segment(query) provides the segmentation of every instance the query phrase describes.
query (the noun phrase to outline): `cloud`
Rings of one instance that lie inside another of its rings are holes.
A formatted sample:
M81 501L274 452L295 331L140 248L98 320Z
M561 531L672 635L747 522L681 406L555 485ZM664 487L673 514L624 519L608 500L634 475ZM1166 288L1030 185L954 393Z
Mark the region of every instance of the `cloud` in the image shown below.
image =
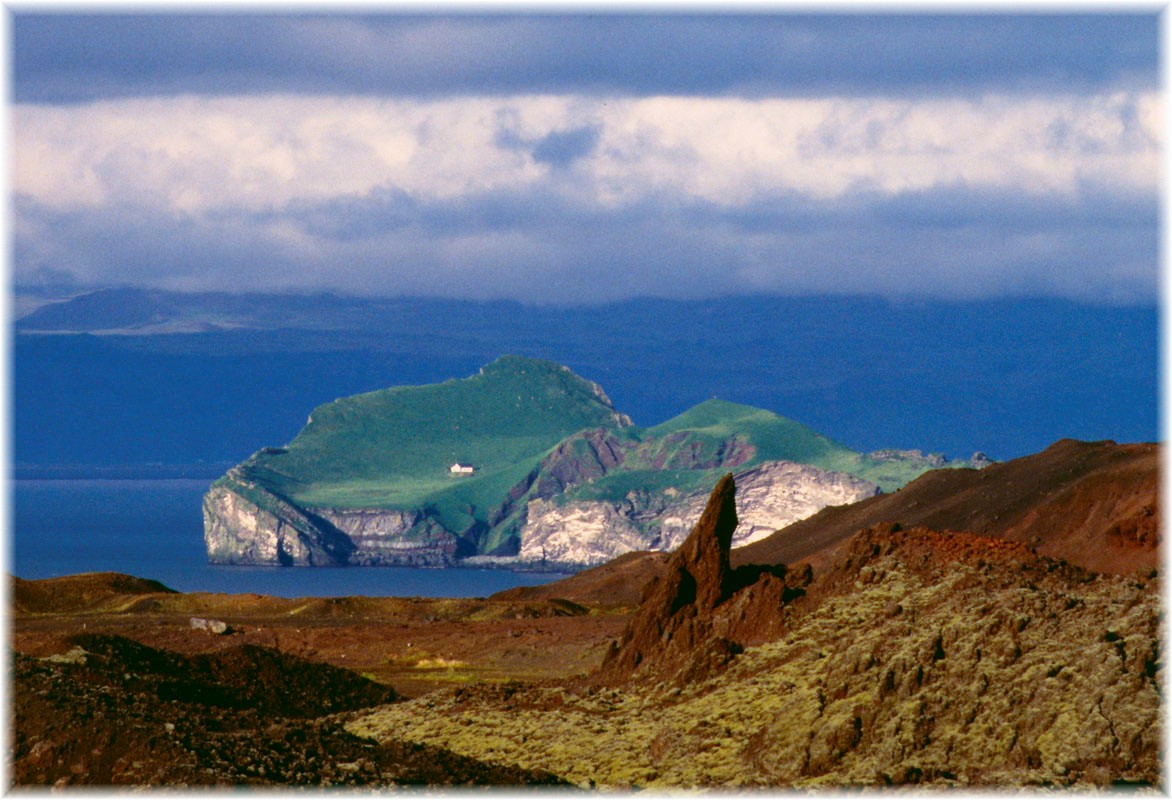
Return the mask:
M1087 97L987 97L977 100L763 100L684 98L601 100L577 97L491 97L428 101L288 96L132 99L66 107L19 105L13 111L14 192L47 207L149 206L181 214L206 214L218 209L260 211L395 191L422 202L527 187L570 193L608 208L673 197L735 207L792 194L827 200L866 191L891 196L949 187L1044 196L1074 197L1094 188L1110 193L1155 195L1159 162L1158 97L1153 93L1115 92ZM574 162L578 168L571 178L554 169Z
M597 147L601 134L601 125L590 124L564 130L553 130L537 135L527 135L518 130L521 123L517 109L501 109L497 114L497 127L492 142L498 147L524 152L535 162L557 168L566 168L581 158L591 155Z
M385 97L472 96L488 94L697 95L745 96L975 95L985 92L1095 91L1122 84L1145 90L1157 88L1158 14L1154 12L1115 14L837 14L512 14L484 15L366 14L362 15L122 13L86 15L19 13L13 15L13 91L17 102L76 102L103 98L184 94L356 94Z

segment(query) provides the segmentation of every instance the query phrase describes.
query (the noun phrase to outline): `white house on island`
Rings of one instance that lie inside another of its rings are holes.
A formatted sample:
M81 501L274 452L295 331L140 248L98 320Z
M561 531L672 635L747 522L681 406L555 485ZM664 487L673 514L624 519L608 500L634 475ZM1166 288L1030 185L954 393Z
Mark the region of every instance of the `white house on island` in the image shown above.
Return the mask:
M455 476L460 475L469 475L475 473L475 466L463 464L456 462L451 466L449 471L451 475Z

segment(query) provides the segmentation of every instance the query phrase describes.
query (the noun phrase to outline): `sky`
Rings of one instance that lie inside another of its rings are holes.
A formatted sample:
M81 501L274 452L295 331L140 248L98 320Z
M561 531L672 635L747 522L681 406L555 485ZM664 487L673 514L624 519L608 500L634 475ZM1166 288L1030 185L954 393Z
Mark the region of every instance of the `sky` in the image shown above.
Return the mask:
M144 286L183 290L304 291L516 300L554 304L607 302L639 296L690 298L737 294L871 294L952 299L1041 296L1111 304L1146 304L1158 301L1162 126L1157 7L1126 12L812 13L777 6L724 15L713 10L571 11L325 14L150 11L70 13L14 6L11 12L11 271L15 285Z

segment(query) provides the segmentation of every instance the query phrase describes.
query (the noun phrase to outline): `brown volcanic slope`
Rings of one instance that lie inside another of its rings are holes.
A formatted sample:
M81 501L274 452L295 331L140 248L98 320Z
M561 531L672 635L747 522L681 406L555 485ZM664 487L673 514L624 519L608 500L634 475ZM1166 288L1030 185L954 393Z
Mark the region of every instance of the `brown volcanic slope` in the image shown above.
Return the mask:
M112 572L99 572L66 576L50 580L33 581L14 577L12 581L11 609L17 613L41 613L55 611L63 607L95 611L110 606L116 607L130 603L138 596L158 593L175 594L173 590L156 581Z
M637 606L642 598L642 592L647 583L661 573L669 557L668 553L658 552L638 551L622 555L606 563L555 582L541 585L517 587L493 594L489 599L514 601L563 599L584 604L614 607Z
M895 493L870 498L851 505L827 508L764 539L732 552L732 564L776 564L810 560L816 565L826 562L829 551L857 531L882 523L971 532L1028 544L1040 554L1061 559L1094 571L1119 574L1159 566L1159 446L1154 444L1124 444L1062 440L1037 454L977 470L951 469L931 471Z
M113 573L91 573L43 580L10 579L11 645L18 651L38 658L64 654L74 646L71 640L81 631L120 636L157 648L193 656L245 645L268 647L289 655L359 671L409 696L456 683L475 681L535 680L587 672L597 665L610 641L621 633L634 602L618 607L586 607L561 599L505 600L383 597L285 598L248 594L175 593L155 582ZM230 626L226 636L193 627L192 619L214 620Z

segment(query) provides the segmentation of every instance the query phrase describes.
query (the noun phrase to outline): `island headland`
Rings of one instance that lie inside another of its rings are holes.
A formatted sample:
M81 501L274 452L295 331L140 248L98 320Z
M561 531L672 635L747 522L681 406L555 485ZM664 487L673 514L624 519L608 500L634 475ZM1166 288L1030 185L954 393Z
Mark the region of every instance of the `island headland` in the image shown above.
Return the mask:
M506 355L469 377L426 386L392 388L341 399L314 409L302 431L284 447L263 447L212 485L204 500L205 539L211 563L300 566L373 565L449 566L459 564L571 570L600 564L630 551L676 549L692 529L719 474L735 472L741 523L733 537L733 546L744 546L817 511L897 489L929 469L944 467L981 468L990 462L980 453L963 462L913 451L856 452L792 420L764 410L712 399L654 427L640 428L615 408L601 387L552 362Z

